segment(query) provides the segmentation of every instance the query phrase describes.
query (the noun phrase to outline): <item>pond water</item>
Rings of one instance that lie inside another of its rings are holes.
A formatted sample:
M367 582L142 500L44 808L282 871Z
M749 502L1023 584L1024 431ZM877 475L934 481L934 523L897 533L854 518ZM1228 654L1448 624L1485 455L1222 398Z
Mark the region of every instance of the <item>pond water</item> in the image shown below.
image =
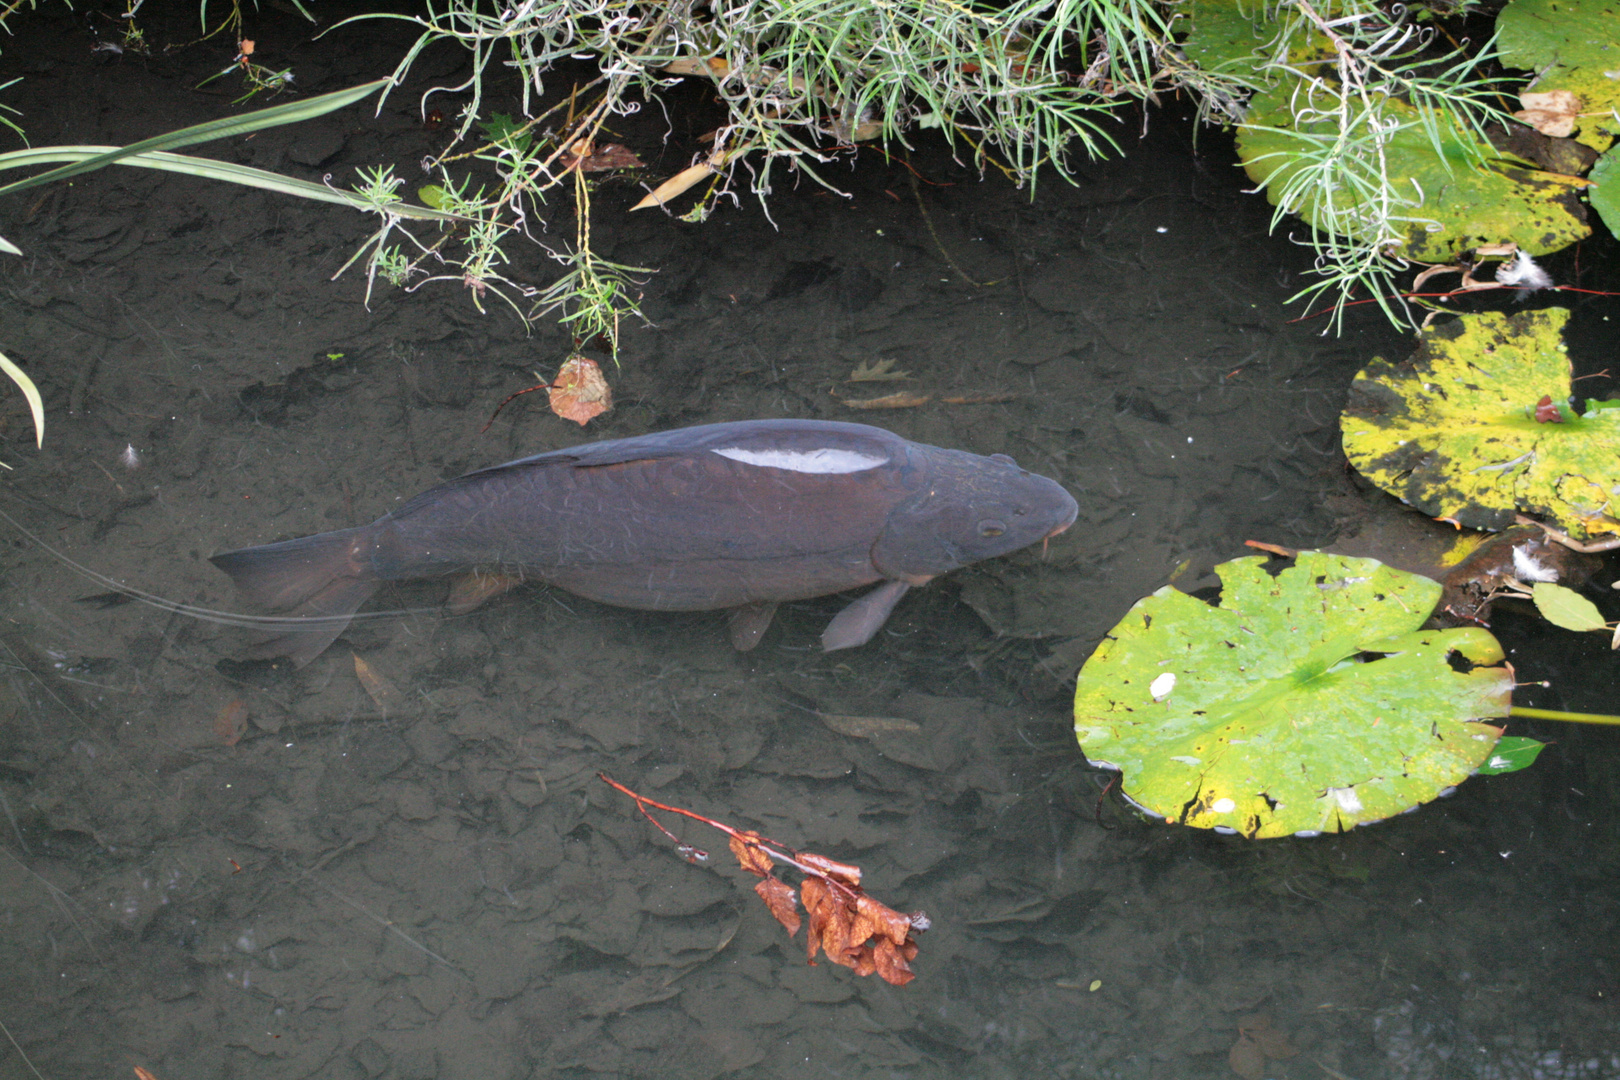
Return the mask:
M1308 547L1397 506L1356 482L1338 449L1337 417L1353 374L1373 355L1406 356L1410 343L1362 309L1336 338L1283 305L1309 264L1232 167L1228 140L1166 113L1118 126L1125 155L1021 193L922 145L908 163L867 150L830 171L848 197L782 179L766 215L748 199L701 226L627 209L643 192L634 178L601 181L595 235L604 258L645 268L645 326L630 325L612 382L618 407L583 430L522 397L484 428L500 400L556 370L569 341L449 284L364 298L355 272L329 283L372 226L340 208L118 167L0 201L3 234L26 253L3 262L4 348L38 379L50 416L42 452L15 393L4 402L0 507L36 539L7 528L0 584L0 1024L0 1077L321 1078L716 1077L1227 1078L1242 1029L1291 1054L1256 1066L1271 1078L1620 1078L1617 737L1610 730L1515 724L1552 744L1531 770L1473 781L1416 813L1337 837L1257 843L1140 820L1074 745L1073 672L1133 602L1175 576L1192 588L1251 539ZM363 622L308 668L238 660L239 632L115 599L39 545L126 585L189 604L238 609L210 553L369 521L419 491L473 468L589 440L755 416L864 420L925 443L1010 455L1076 495L1080 520L1049 544L914 589L869 646L827 655L815 643L843 598L790 604L755 653L732 652L720 613L638 613L525 587L458 618L432 612L439 590L405 587L376 602L414 614ZM664 818L715 860L692 866L598 772L659 798L863 868L871 895L932 920L904 988L806 960L708 829ZM222 61L199 48L151 58L93 53L83 14L22 14L0 61L32 143L124 143L230 112L232 96L191 90ZM419 82L383 107L208 146L207 153L313 180L384 161L406 176L444 140L415 111ZM1615 654L1506 611L1497 622L1533 705L1610 713L1620 705ZM386 73L407 39L387 29L311 41L292 19L266 12L258 39L315 94ZM615 132L662 178L700 149L707 106L698 97ZM1570 295L1572 354L1585 371L1614 363L1614 299ZM1560 281L1614 287L1613 244L1548 261ZM923 406L873 413L846 403L899 388L930 397ZM544 283L554 270L536 247L515 245L511 277ZM851 370L883 359L910 376L898 384L848 384ZM153 13L150 33L186 41L191 8ZM427 54L415 77L453 78L459 56ZM876 732L826 717L886 718ZM389 689L367 692L355 656ZM548 235L573 235L563 207Z

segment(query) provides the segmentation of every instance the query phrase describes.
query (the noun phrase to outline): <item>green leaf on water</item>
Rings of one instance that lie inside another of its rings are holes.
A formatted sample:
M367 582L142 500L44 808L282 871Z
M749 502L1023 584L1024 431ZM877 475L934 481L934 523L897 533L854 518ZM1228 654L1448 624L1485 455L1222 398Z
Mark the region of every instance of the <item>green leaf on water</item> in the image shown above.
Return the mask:
M1532 599L1542 616L1555 625L1565 629L1581 632L1607 630L1607 624L1601 613L1592 601L1569 588L1549 582L1537 582L1532 589Z
M1620 409L1591 409L1579 415L1569 405L1573 374L1560 334L1569 312L1553 308L1510 316L1494 313L1467 315L1424 332L1417 353L1398 365L1376 357L1354 380L1341 422L1344 450L1351 464L1373 483L1432 516L1451 518L1469 528L1500 529L1512 525L1516 511L1544 515L1576 539L1620 530Z
M1167 586L1136 604L1081 670L1075 697L1075 733L1093 763L1122 772L1122 789L1133 802L1167 821L1261 837L1341 831L1400 813L1441 794L1478 770L1496 745L1501 730L1480 720L1508 715L1513 679L1496 640L1484 629L1421 630L1440 595L1439 583L1370 560L1307 552L1275 577L1256 556L1217 566L1223 587L1219 604L1208 604Z
M1517 736L1510 736L1499 739L1495 748L1485 762L1477 771L1480 775L1496 775L1520 770L1527 767L1535 761L1545 744L1533 739Z
M424 205L436 209L444 209L446 192L442 186L429 184L421 186L417 190L418 197Z

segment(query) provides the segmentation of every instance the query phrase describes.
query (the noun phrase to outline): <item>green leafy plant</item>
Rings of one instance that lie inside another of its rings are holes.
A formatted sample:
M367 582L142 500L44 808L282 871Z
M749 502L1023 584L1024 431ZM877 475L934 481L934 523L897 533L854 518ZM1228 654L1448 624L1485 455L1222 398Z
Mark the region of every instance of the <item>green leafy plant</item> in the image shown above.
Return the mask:
M1092 154L1113 146L1101 125L1120 94L1150 95L1162 74L1158 59L1171 38L1156 6L1136 0L1024 0L1005 7L943 0L874 4L867 0L767 0L734 6L688 1L625 4L616 0L540 0L513 8L475 0L449 0L424 14L356 16L404 20L421 32L395 72L401 79L430 44L455 41L471 53L472 73L452 90L471 93L454 127L452 145L434 160L442 179L421 193L434 202L467 180L455 176L473 161L493 169L498 181L456 205L457 212L479 223L453 246L420 240L405 267L390 263L393 278L427 271L429 280L461 279L478 301L494 289L525 318L558 317L583 339L599 334L615 349L620 321L639 316L637 276L648 271L602 261L589 247L590 186L580 175L613 118L635 112L683 77L705 78L728 111L708 150L661 203L703 180L710 182L683 216L698 221L743 185L763 199L785 170L833 189L826 166L872 138L903 146L922 129L936 129L982 169L997 169L1020 183L1032 183L1043 165L1066 175L1071 142ZM573 248L547 253L566 268L549 286L519 285L504 245L550 214L553 195L570 196L579 226ZM595 59L599 72L544 109L538 104L557 63L584 55ZM483 112L486 81L509 69L520 91L521 116Z
M1201 90L1208 109L1237 125L1239 153L1249 174L1277 208L1272 228L1297 215L1311 227L1303 240L1315 253L1315 280L1291 300L1328 303L1336 326L1351 295L1365 290L1395 322L1417 325L1394 282L1411 262L1446 262L1479 244L1516 240L1533 255L1555 250L1587 235L1569 181L1508 158L1490 145L1488 127L1513 122L1500 105L1507 84L1482 73L1497 57L1493 41L1471 51L1435 48L1434 31L1420 22L1422 10L1351 0L1244 6L1233 0L1199 0L1190 7L1192 27L1186 50L1199 69L1181 77Z

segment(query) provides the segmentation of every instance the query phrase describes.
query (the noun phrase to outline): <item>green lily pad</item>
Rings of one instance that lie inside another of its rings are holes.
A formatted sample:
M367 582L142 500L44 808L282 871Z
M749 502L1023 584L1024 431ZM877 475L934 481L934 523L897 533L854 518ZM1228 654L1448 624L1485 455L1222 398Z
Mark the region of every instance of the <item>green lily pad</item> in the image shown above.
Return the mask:
M1557 251L1591 234L1577 194L1585 182L1506 161L1455 123L1440 122L1438 140L1431 139L1414 107L1388 98L1381 103L1383 121L1400 125L1384 149L1385 168L1396 192L1411 203L1400 214L1411 219L1399 249L1400 256L1424 263L1445 263L1482 244L1512 241L1533 256ZM1237 147L1246 172L1276 204L1291 175L1303 167L1320 143L1338 138L1337 120L1331 118L1304 124L1296 124L1297 83L1286 83L1252 98L1246 123L1238 128ZM1327 227L1318 198L1309 194L1300 206L1292 208L1319 230ZM1376 178L1368 171L1364 181L1375 187ZM1335 197L1345 201L1348 192L1339 189ZM1342 216L1337 224L1342 231L1349 216Z
M1529 89L1539 92L1569 90L1581 100L1581 114L1575 138L1597 150L1606 150L1620 133L1620 122L1613 111L1620 107L1620 81L1612 73L1620 69L1620 4L1615 0L1514 0L1496 18L1499 56L1504 65L1539 72Z
M1218 607L1166 587L1137 603L1082 668L1075 697L1075 731L1088 758L1101 767L1120 770L1125 795L1166 821L1260 837L1340 831L1398 814L1447 792L1486 762L1501 732L1480 718L1507 716L1514 676L1502 666L1500 645L1482 628L1420 631L1441 594L1439 583L1371 560L1309 552L1273 578L1260 556L1238 559L1216 567L1223 589ZM1448 661L1455 653L1474 667L1460 672Z
M1417 353L1400 365L1376 357L1353 383L1341 422L1344 450L1351 464L1376 485L1432 516L1452 518L1463 526L1496 530L1512 524L1516 510L1548 516L1576 538L1620 530L1620 411L1591 403L1582 414L1569 407L1572 371L1559 335L1569 312L1550 308L1509 316L1493 313L1466 315L1424 333Z
M1588 190L1588 200L1612 234L1620 235L1620 146L1606 151L1594 165L1588 177L1592 185Z
M1181 8L1190 26L1181 45L1185 56L1202 70L1251 74L1273 53L1280 24L1268 7L1253 0L1192 0ZM1292 63L1301 64L1331 59L1335 54L1332 42L1313 28L1306 28L1290 46L1289 58ZM1324 18L1334 17L1336 4L1326 3L1318 7Z

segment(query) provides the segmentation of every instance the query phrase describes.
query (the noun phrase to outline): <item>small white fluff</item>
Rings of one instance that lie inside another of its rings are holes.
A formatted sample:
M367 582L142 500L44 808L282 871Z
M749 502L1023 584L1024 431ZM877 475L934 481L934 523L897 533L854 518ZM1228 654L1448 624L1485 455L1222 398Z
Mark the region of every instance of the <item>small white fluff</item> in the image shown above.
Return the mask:
M1504 286L1524 288L1527 293L1553 287L1554 281L1524 250L1518 250L1511 262L1505 262L1496 270L1495 279Z
M1514 546L1512 550L1515 577L1522 582L1557 582L1559 575L1556 568L1539 562L1532 554L1520 546Z
M125 449L120 456L120 463L126 469L131 470L138 469L142 463L138 453L132 444L127 444Z
M770 449L757 450L740 447L714 448L717 454L743 463L804 473L833 474L851 473L868 470L885 464L888 459L845 449L825 448L805 451Z

